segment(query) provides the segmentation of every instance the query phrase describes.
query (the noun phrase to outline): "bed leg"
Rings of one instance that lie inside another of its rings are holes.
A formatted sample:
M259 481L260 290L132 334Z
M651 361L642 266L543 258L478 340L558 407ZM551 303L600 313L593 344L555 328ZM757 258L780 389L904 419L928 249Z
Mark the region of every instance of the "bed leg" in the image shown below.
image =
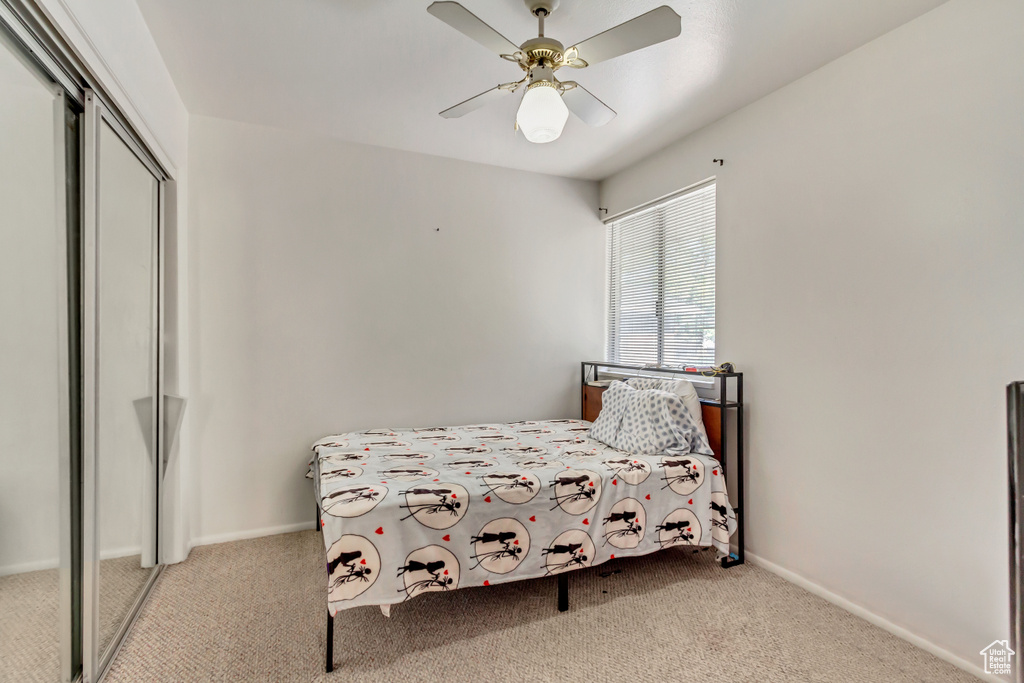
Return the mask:
M333 654L334 618L328 610L327 626L326 649L326 672L329 673L333 671Z
M721 566L725 569L740 565L745 563L743 558L735 555L736 554L731 554L729 557L721 559Z
M724 568L729 568L740 565L745 564L745 549L743 543L743 523L744 525L743 510L740 508L736 508L735 513L737 517L738 529L737 533L739 545L738 543L737 553L730 552L729 556L721 558L721 566Z
M565 612L569 610L568 587L568 573L562 573L558 575L558 598L557 596L558 611Z

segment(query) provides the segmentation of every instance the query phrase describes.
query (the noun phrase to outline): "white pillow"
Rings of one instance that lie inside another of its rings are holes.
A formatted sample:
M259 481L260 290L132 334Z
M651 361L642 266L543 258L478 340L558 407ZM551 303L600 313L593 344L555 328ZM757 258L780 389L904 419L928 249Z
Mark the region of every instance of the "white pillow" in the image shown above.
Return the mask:
M632 378L627 380L626 384L636 389L658 389L676 394L681 398L691 418L706 441L707 439L706 429L703 423L701 404L697 393L691 382L685 379L672 380L653 378Z

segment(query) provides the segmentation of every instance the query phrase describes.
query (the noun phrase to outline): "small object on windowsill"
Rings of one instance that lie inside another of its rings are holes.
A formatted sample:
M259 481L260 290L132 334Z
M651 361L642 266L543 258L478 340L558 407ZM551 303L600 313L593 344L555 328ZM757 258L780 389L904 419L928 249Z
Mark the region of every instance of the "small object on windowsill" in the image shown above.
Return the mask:
M716 366L689 367L683 368L689 372L698 372L707 377L712 377L721 374L731 373L735 372L733 363L729 362L725 362Z
M601 387L607 388L611 384L612 380L600 380L596 381L588 381L587 384L588 386Z

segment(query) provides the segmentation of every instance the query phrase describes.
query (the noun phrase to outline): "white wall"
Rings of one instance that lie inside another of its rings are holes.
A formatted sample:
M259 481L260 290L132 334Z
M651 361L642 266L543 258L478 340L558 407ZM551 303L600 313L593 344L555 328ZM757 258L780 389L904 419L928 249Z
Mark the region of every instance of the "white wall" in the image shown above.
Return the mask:
M1013 0L954 0L602 182L602 202L613 214L713 175L718 175L718 361L733 361L745 373L749 416L748 549L977 665L981 647L1008 634L1005 384L1024 378L1024 80L1024 4Z
M54 97L49 87L38 80L0 42L0 90L5 94L0 111L0 242L0 378L0 494L0 575L59 566L59 539L59 408L58 279L59 264L55 148Z
M579 362L602 352L604 288L604 231L597 217L597 183L562 179L202 117L192 117L190 137L190 270L193 450L196 454L194 538L203 543L314 522L314 498L305 473L310 443L328 433L372 427L467 423L574 415L578 409Z
M150 413L153 405L154 387L153 283L154 279L153 250L157 224L158 182L110 127L103 125L98 139L98 214L96 247L99 263L96 292L97 338L96 400L97 412L97 513L100 558L141 554L142 566L152 566L154 503L152 492L155 473Z

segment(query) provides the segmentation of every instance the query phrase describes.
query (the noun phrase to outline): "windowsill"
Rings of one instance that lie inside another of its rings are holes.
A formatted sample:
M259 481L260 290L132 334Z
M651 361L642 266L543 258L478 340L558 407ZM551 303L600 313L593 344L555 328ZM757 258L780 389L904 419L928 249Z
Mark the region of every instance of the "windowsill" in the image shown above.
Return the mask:
M635 373L627 373L611 370L607 370L600 373L603 378L609 378L615 380L624 380L636 377L652 378L657 379L671 379L671 377L665 374L655 373L646 373L642 371ZM698 391L699 395L701 389L714 390L716 379L713 377L707 377L696 375L678 375L674 379L685 379L691 382Z

